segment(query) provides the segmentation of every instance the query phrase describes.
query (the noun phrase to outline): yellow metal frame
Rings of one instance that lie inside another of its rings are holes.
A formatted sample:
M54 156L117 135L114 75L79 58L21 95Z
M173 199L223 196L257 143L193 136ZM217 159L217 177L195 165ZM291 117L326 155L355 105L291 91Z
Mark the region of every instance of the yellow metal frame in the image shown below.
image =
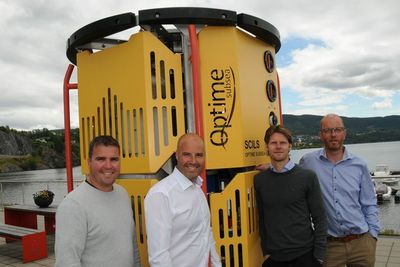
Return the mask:
M256 207L255 192L253 184L253 179L256 171L237 174L222 193L214 193L210 195L211 220L213 233L216 243L217 251L220 255L222 260L225 261L225 266L262 266L263 258L260 242L258 217Z
M78 94L79 106L81 159L86 160L90 141L97 135L111 135L117 139L121 146L121 173L156 173L173 153L176 146L178 137L185 132L184 108L181 57L173 53L149 32L140 32L131 36L128 42L113 47L96 53L85 51L77 54L79 87ZM82 171L87 173L86 164L82 164Z
M266 91L266 82L271 81L278 87L276 70L268 73L264 61L264 54L268 51L275 57L275 51L274 47L234 27L217 27L206 27L198 33L201 62L201 74L203 122L207 159L206 165L208 169L251 166L268 161L265 151L263 138L265 131L270 125L269 114L273 111L280 121L280 112L278 97L273 103L269 100Z
M148 259L147 244L147 238L145 225L144 206L144 199L146 195L149 190L154 184L159 181L156 179L117 179L116 183L119 184L125 188L131 198L133 213L134 213L135 227L138 244L138 246L140 253L142 265L144 267L149 267Z

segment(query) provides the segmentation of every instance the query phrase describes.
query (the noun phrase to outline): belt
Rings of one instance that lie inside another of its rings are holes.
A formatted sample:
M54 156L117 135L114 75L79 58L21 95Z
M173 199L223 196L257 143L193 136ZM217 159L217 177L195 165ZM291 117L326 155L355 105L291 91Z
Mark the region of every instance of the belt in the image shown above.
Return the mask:
M350 242L351 241L359 238L365 235L367 233L363 233L361 234L353 234L341 237L336 237L328 235L327 238L328 241L346 242Z

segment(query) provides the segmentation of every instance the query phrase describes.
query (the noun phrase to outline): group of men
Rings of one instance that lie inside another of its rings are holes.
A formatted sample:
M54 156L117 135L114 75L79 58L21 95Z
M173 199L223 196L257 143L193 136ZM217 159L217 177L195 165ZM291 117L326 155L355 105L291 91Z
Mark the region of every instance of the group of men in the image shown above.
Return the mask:
M259 214L261 245L264 257L263 266L291 266L374 266L376 242L379 229L376 200L371 179L366 164L343 146L346 134L342 119L331 113L323 118L320 125L320 137L325 145L323 149L305 155L297 166L290 158L289 153L292 146L292 137L289 130L280 126L271 126L265 133L266 150L271 159L271 166L257 167L262 171L254 177L254 183ZM55 245L56 267L70 266L141 266L134 226L131 202L125 190L114 182L120 173L120 150L118 142L110 136L98 136L90 143L88 160L89 172L86 181L66 196L58 208L56 216L56 241ZM210 214L206 198L201 189L202 180L200 176L205 164L205 149L203 140L197 134L189 133L179 138L175 155L177 163L172 173L152 187L145 197L145 215L149 260L150 266L191 267L222 266L216 250L210 224Z

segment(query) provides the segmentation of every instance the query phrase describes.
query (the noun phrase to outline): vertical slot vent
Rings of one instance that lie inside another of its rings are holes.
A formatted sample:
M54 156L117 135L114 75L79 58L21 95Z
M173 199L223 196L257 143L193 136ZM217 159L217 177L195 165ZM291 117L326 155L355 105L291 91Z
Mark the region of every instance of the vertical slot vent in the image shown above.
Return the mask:
M157 107L153 107L153 127L154 133L153 131L154 137L154 145L155 155L158 156L160 155L160 146L159 135L159 131L158 120L159 122L158 115L158 111Z
M84 120L84 118L81 118L81 126L82 136L81 136L83 148L82 147L83 153L83 158L86 159L87 159L87 145L85 136L86 134Z
M241 237L241 212L240 207L241 209L240 198L240 192L237 188L237 190L235 190L235 204L236 216L235 220L236 222L236 226L237 236Z
M144 243L144 215L142 211L142 205L143 207L141 196L138 196L137 199L138 213L139 231L139 235L140 243Z
M177 107L173 106L171 108L171 114L172 130L172 135L176 137L178 133L177 132L177 117L176 108Z
M234 267L235 266L234 261L235 257L234 256L235 252L234 250L234 246L235 245L231 244L229 246L229 257L230 267Z
M169 144L168 126L168 120L167 107L163 106L162 108L162 112L163 128L162 133L163 131L163 136L164 146L168 146Z
M87 144L89 145L91 141L90 134L90 118L88 117L87 116L86 121L87 137Z
M224 219L224 213L222 209L219 209L218 211L219 227L219 232L221 240L223 237L224 239L225 234Z
M95 118L96 117L92 116L91 129L92 127L92 137L93 139L96 135L95 119Z
M169 70L170 84L170 95L171 99L175 99L176 95L175 94L175 81L174 70L172 69Z
M108 88L108 97L107 101L108 111L109 130L109 135L112 135L113 131L112 120L112 113L111 96L111 90L112 89Z
M155 99L157 98L156 74L155 54L153 50L150 54L150 58L151 74L152 93L152 98Z
M134 153L137 158L139 153L138 149L139 147L138 134L138 122L136 109L134 109L133 112L133 124L134 142Z
M118 122L118 108L117 97L118 96L114 95L113 99L114 103L113 101L114 113L114 124L112 125L115 125L115 139L118 140L119 140Z
M101 119L100 107L97 107L97 131L98 131L97 135L101 135L101 121L100 117Z
M103 119L103 135L106 135L107 134L107 130L106 130L107 128L106 117L107 119L106 114L106 102L104 96L102 99L102 103Z
M126 156L126 150L125 137L125 133L124 128L125 130L124 124L125 120L124 119L124 115L123 104L121 101L120 106L120 113L119 111L120 117L121 135L121 139L122 153L122 157L125 158Z
M166 99L166 90L165 69L165 64L163 60L161 60L160 63L160 76L161 92L161 97L162 99Z
M131 157L132 155L132 146L131 137L132 133L131 128L131 123L130 110L127 110L127 116L126 120L127 124L127 130L128 152L128 156Z
M139 117L140 131L141 148L141 152L142 156L145 156L146 151L145 148L144 128L144 115L143 108L140 108L139 111Z
M228 199L227 202L227 214L228 230L228 237L233 237L233 232L232 215L232 203L231 199Z
M238 255L239 267L243 267L244 266L243 263L243 251L242 244L239 243L238 246Z
M222 267L226 267L226 256L225 247L223 244L220 248L221 261Z

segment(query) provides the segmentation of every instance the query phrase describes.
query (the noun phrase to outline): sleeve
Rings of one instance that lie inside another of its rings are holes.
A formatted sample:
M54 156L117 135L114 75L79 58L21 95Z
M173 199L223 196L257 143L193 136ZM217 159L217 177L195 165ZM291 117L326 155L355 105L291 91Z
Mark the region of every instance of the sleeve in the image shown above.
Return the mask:
M317 176L311 171L312 176L312 180L311 187L309 193L307 197L307 201L309 206L313 225L314 225L314 257L319 260L324 260L325 258L326 245L327 229L327 219L324 206L322 197L320 187Z
M261 245L262 251L264 256L269 254L267 250L266 243L267 238L265 228L265 217L263 211L262 197L261 196L259 190L259 186L257 182L257 174L254 178L254 184L256 200L258 214L259 220L259 232L261 241Z
M368 166L363 167L362 175L360 195L360 202L363 214L368 225L370 234L374 237L377 238L380 230L380 226L378 214L377 201L375 196L373 183L367 167Z
M147 238L148 253L150 266L155 267L173 267L171 257L169 253L171 237L172 223L172 216L167 197L160 193L154 193L145 197L145 214Z
M215 243L215 241L213 237L212 229L210 226L210 233L209 237L210 241L210 247L211 265L213 267L221 267L221 261L219 256L216 250Z
M56 227L55 254L56 260L55 267L81 267L81 257L85 247L87 232L86 215L79 205L79 204L72 200L65 198L58 208L56 214Z

